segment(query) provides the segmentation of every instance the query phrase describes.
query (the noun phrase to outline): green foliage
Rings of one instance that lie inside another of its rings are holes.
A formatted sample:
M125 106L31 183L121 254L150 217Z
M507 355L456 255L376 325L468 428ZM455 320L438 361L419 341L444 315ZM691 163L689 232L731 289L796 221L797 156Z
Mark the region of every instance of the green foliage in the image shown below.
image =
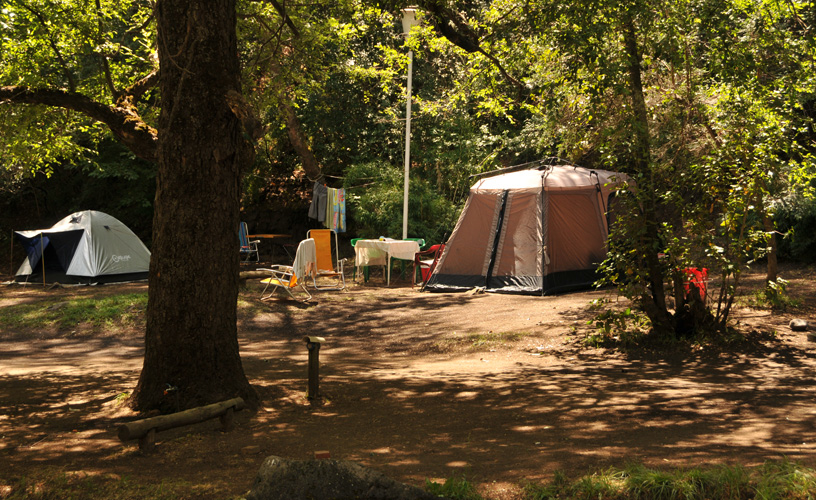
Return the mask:
M347 207L349 218L355 226L356 234L367 237L377 237L382 236L399 238L402 232L403 190L403 170L397 167L381 163L368 163L353 166L346 172L345 185L347 192ZM411 178L409 200L409 219L408 232L409 236L423 238L428 242L440 242L444 234L449 234L455 223L456 207L442 196L437 193L432 185L421 179Z
M608 309L599 313L586 323L595 326L595 333L588 333L584 340L585 345L596 347L617 347L624 348L636 346L641 342L648 328L649 320L642 314L627 307L624 311Z
M753 299L748 302L750 306L760 308L768 308L777 311L785 311L791 308L796 308L801 305L801 301L790 297L787 292L787 281L781 278L777 278L777 280L767 282L765 287L754 292Z
M778 205L774 213L777 230L786 236L780 243L780 255L806 263L816 263L816 198L803 196L791 196ZM816 188L815 184L811 189Z
M0 10L0 51L3 55L3 63L0 67L0 86L27 86L39 88L57 88L79 93L104 104L113 104L118 90L127 87L154 69L151 24L146 22L152 13L148 5L140 0L84 2L52 2L47 0L7 1ZM94 143L109 135L107 131L81 114L58 108L0 103L0 162L2 166L1 185L16 182L36 172L50 173L54 163L71 162L94 150ZM146 107L141 109L143 118L149 119L153 113ZM84 140L93 137L90 145Z

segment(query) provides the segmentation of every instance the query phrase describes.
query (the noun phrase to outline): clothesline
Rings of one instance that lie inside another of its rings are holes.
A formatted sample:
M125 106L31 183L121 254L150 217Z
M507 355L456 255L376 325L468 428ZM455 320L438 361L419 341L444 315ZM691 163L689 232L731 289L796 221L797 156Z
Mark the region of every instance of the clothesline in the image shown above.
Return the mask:
M334 230L339 233L346 231L346 220L345 189L340 189L330 188L320 182L315 182L313 189L313 197L309 209L308 216L322 223L326 227Z

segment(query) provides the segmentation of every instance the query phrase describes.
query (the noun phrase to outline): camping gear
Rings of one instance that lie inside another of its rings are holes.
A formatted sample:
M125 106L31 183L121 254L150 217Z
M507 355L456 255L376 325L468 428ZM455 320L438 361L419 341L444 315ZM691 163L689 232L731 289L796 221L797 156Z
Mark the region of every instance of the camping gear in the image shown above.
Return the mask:
M25 231L15 231L15 235L25 248L27 256L16 273L15 280L19 282L82 284L132 281L147 279L149 270L150 252L138 237L124 224L115 218L102 212L87 210L67 216L48 229Z
M309 238L300 242L297 248L294 261L292 266L278 265L265 269L258 269L258 271L269 271L271 276L260 281L266 285L261 295L261 300L266 300L272 297L277 289L281 289L287 292L292 299L298 300L292 291L298 287L308 296L302 302L309 301L312 297L305 285L306 279L310 274L314 280L317 257L315 239ZM272 286L270 293L265 292Z
M328 229L312 229L307 232L307 238L314 239L316 247L316 262L317 266L316 275L313 275L313 283L315 289L328 290L342 290L346 288L343 267L343 261L339 259L339 250L337 234L334 230ZM317 281L317 277L325 277L337 279L336 285L328 286L318 286ZM334 251L331 250L334 245Z
M438 245L433 245L427 250L418 252L415 256L413 265L412 288L416 285L416 281L417 269L419 269L421 276L421 280L423 284L427 283L428 279L433 272L444 249L445 245L443 244L436 244Z
M589 287L595 282L597 265L605 258L609 224L607 211L618 185L628 179L624 174L564 165L545 165L480 179L471 188L467 202L441 257L425 288L432 291L463 291L479 287L491 292L549 294Z
M707 276L708 268L685 268L683 271L686 276L686 280L684 281L685 297L687 300L691 295L691 287L696 288L703 302L706 301L708 276Z

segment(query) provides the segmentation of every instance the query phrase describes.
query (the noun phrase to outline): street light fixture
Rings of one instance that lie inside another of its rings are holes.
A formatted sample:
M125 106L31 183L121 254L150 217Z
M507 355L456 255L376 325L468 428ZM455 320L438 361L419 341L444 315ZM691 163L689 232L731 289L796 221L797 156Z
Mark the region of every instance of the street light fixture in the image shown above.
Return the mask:
M409 56L407 80L406 128L405 141L404 182L403 224L402 239L407 239L408 219L409 176L410 164L411 111L412 93L412 70L413 52L409 49L408 57ZM403 15L402 22L404 35L407 37L410 33L411 28L419 24L416 18L416 8L409 7L402 10Z

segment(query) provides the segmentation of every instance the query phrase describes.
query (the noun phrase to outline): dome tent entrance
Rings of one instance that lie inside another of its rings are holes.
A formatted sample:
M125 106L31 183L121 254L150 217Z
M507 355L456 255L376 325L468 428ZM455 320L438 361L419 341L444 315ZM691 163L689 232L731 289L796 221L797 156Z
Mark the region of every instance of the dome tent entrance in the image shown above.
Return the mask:
M471 187L468 199L438 265L424 289L432 291L462 291L482 287L491 292L550 294L589 287L596 281L596 266L605 259L608 228L607 210L617 186L628 179L624 174L564 165L547 165L512 171L480 180Z
M133 281L148 278L150 252L138 237L124 224L112 216L101 212L88 210L71 214L47 229L15 232L16 237L25 249L27 255L15 276L17 282L56 282L68 284L82 284Z

